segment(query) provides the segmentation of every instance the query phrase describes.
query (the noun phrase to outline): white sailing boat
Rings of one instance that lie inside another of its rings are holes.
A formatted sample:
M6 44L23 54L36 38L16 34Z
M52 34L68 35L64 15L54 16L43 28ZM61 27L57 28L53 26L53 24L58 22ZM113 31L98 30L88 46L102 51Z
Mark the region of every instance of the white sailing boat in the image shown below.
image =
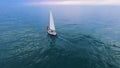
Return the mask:
M52 13L52 11L50 11L50 22L48 28L47 26L47 30L48 34L56 36L54 35L57 35L55 28L54 21Z

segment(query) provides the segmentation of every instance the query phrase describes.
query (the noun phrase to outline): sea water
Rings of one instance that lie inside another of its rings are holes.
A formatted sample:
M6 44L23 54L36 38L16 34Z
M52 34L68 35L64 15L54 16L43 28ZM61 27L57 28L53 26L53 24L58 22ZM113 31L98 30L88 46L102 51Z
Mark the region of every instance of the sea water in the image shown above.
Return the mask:
M120 7L118 6L17 6L11 7L0 7L1 11L0 12L0 68L120 68L120 12ZM50 10L52 10L55 23L55 24L57 35L56 37L48 35L46 31L46 26L49 26L49 14Z

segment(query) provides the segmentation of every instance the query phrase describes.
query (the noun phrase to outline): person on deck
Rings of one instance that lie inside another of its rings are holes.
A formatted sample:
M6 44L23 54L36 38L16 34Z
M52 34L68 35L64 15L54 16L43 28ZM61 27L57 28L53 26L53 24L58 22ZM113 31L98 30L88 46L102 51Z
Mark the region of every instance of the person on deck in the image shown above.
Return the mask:
M48 31L49 27L47 26L46 30Z

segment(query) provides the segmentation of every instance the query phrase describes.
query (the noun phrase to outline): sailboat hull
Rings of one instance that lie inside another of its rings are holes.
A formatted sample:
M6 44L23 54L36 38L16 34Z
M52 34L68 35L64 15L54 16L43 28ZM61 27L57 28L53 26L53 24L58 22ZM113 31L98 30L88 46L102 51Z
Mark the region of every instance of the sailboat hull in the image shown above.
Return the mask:
M48 34L55 36L57 35L56 31L49 29L47 31Z
M52 36L57 36L57 34L55 34L47 33Z

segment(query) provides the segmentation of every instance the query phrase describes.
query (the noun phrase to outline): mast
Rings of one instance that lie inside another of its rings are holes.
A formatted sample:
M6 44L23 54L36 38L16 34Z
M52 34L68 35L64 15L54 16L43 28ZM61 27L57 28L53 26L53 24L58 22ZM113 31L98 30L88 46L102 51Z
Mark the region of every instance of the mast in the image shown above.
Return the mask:
M54 19L53 18L52 11L50 11L50 24L49 28L52 30L55 30Z

